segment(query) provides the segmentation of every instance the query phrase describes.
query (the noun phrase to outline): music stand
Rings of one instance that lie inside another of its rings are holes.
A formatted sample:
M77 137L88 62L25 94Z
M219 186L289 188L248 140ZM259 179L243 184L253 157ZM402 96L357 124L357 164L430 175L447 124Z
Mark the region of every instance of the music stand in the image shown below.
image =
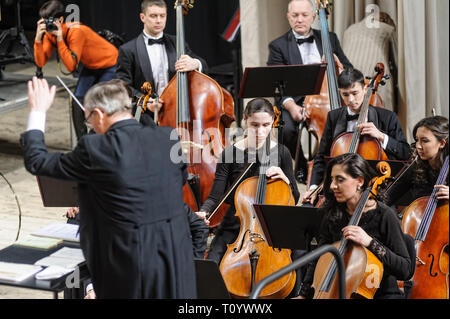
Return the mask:
M194 260L196 272L197 284L197 299L230 299L230 296L216 262L211 260L195 259Z
M327 66L326 62L321 64L300 65L278 66L254 67L249 67L245 69L238 98L242 99L247 98L272 97L281 99L284 96L302 96L319 94ZM283 128L284 124L281 113L279 124L279 143L283 145ZM283 107L279 107L280 111L283 113Z
M321 223L325 213L317 208L298 206L288 206L266 205L253 204L266 239L269 246L282 249L301 250L308 250L309 245L312 238L317 236L319 232Z
M43 176L42 176L36 176L40 192L44 207L78 207L77 183Z

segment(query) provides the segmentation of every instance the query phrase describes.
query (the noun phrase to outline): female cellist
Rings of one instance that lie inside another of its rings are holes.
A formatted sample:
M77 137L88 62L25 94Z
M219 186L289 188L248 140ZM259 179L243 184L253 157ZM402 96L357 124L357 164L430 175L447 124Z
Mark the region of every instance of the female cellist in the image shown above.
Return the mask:
M448 128L449 122L446 118L439 116L429 118L426 118L417 123L413 130L417 159L408 167L413 169L408 171L404 178L398 177L397 183L387 191L391 198L390 203L399 203L393 198L400 198L401 192L406 193L406 198L401 198L401 202L412 203L403 211L402 230L415 239L416 262L414 275L410 281L414 284L407 290L410 299L449 299L449 268L448 264L449 228L449 211L448 204L449 198L448 175Z
M400 223L394 211L383 203L373 199L367 201L358 226L347 226L360 201L363 191L369 184L374 174L370 164L357 154L345 154L332 159L327 168L324 189L326 200L322 209L327 212L321 227L318 240L318 245L331 244L340 240L342 236L346 239L367 248L371 252L383 263L383 274L378 291L373 298L404 298L397 284L397 279L403 280L410 276L410 266L411 262L403 236ZM309 266L305 276L300 294L301 298L311 298L313 294L313 279L316 263Z
M256 161L258 163L257 150L262 147L267 137L271 132L275 116L273 108L270 102L264 99L258 98L248 103L244 112L244 119L247 129L247 136L243 139L232 146L228 147L223 151L217 164L214 182L209 196L201 208L199 213L205 214L210 213L225 192L234 182L244 170L247 163ZM210 247L207 258L215 261L219 264L227 248L227 244L232 243L236 238L239 232L240 226L238 218L235 216L234 195L228 197L227 203L231 205L219 226ZM292 160L288 149L272 140L271 157L275 154L278 158L278 165L271 167L267 170L267 177L274 179L283 179L290 187L297 203L300 195L293 175ZM254 176L258 176L258 170L259 164L252 168L247 177Z
M440 188L436 195L438 199L449 199L449 185L435 185L438 176L443 164L445 158L449 153L448 141L449 131L449 120L441 116L435 116L423 119L416 124L413 130L413 134L415 141L414 145L418 156L416 162L408 171L388 192L388 205L394 205L399 202L405 202L409 203L421 197L430 195L434 188Z
M338 79L338 84L342 98L346 107L335 110L329 112L323 136L320 144L318 153L315 158L311 181L311 185L309 191L303 194L301 202L306 203L314 203L316 196L310 196L313 190L322 183L326 165L325 158L330 156L334 142L342 134L346 132L353 132L358 128L362 136L367 136L377 140L386 154L389 160L407 160L410 153L410 147L407 142L396 114L386 109L369 106L368 112L365 121L358 125L358 118L361 111L366 93L364 76L359 70L353 69L342 71Z

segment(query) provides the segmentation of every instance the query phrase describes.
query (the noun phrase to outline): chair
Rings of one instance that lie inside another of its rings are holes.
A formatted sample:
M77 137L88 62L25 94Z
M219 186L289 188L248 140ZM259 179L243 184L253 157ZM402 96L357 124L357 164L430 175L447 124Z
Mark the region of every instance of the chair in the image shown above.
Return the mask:
M404 240L406 244L407 248L411 261L410 270L408 278L408 280L404 281L404 293L405 299L408 299L413 286L414 282L411 280L414 274L416 265L416 256L415 241L411 236L407 234L403 234Z

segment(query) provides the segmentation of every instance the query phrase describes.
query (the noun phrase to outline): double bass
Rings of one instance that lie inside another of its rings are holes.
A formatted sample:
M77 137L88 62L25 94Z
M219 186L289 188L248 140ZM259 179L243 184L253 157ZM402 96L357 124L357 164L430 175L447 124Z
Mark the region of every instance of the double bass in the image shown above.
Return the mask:
M181 142L181 150L188 161L188 182L183 189L183 198L193 211L198 211L210 192L214 180L216 165L220 154L226 145L226 135L225 129L229 127L234 120L234 102L231 94L224 89L214 80L206 75L196 71L189 72L177 72L161 95L161 99L166 103L159 115L159 125L172 127L176 129ZM184 15L192 6L193 0L178 0L175 2L177 19L177 59L185 54ZM227 208L225 204L214 219L210 221L210 227L217 227L226 212Z
M402 228L403 232L408 234L415 239L416 245L416 267L415 272L411 280L414 284L409 297L411 299L449 299L449 204L448 200L437 200L436 196L437 190L435 188L430 196L417 199L406 208L402 222ZM449 167L449 157L447 156L435 185L444 185L447 178Z
M381 281L383 274L383 265L374 254L364 247L354 243L342 237L341 241L334 244L343 258L346 270L346 298L360 298L373 299ZM325 254L319 260L315 268L313 286L315 290L314 299L337 299L339 296L337 277L337 264L330 254ZM376 177L371 181L370 185L363 193L356 209L350 220L349 225L358 225L369 196L376 194L380 186L391 174L390 166L385 162L381 162L377 164L377 168L383 176Z
M343 67L334 56L331 44L327 16L327 12L328 0L316 0L320 18L322 45L324 56L324 61L328 65L319 95L313 95L305 97L304 106L304 111L303 116L308 115L306 119L299 124L299 128L297 145L299 146L303 125L306 125L307 129L310 134L314 135L317 140L317 144L319 144L325 127L328 111L340 108L342 104L338 87L337 80L339 74ZM297 176L299 153L299 147L297 146L297 153L295 157L295 171ZM308 179L310 179L312 168L312 161L309 161ZM310 158L312 157L310 153Z
M220 271L229 292L234 298L248 298L252 290L257 282L291 263L291 251L287 249L276 249L269 246L266 240L256 213L253 204L258 204L295 206L295 199L289 185L281 180L267 180L266 171L269 167L269 158L271 142L270 133L264 146L265 150L261 163L259 177L251 177L243 181L236 189L235 196L236 215L240 221L240 232L234 243L229 244L220 264ZM296 275L293 271L264 288L261 294L261 298L272 299L282 299L288 296L295 284Z

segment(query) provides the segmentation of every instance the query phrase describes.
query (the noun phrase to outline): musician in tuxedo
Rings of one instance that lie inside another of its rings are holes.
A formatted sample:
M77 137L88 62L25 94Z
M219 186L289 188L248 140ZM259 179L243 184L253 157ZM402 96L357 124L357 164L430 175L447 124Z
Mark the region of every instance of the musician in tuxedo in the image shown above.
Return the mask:
M182 55L177 62L176 41L176 37L168 34L164 33L167 19L167 7L164 0L143 0L141 7L140 19L144 25L144 31L136 38L121 46L119 50L118 65L116 72L116 77L126 82L132 89L134 98L137 99L142 96L141 87L144 82L148 82L152 85L152 90L160 96L176 72L187 72L195 70L206 73L207 69L207 65L205 61L196 55L186 46L186 55ZM149 114L155 110L155 108L161 109L165 102L160 98L158 105L155 98L150 98L148 105ZM144 115L141 120L145 123L148 118Z
M287 16L291 29L287 33L271 42L269 45L269 56L267 65L292 65L321 63L323 54L321 30L312 29L312 25L316 17L316 13L313 4L308 0L293 0L289 2ZM303 107L304 97L299 96L295 97L282 97L282 101L277 101L276 105L280 105L286 110L283 114L282 118L284 122L283 135L283 142L289 149L293 158L295 157L298 132L298 125L303 119ZM330 41L333 52L345 69L353 66L345 55L340 45L340 43L335 33L330 32ZM303 155L303 151L299 150L302 157L302 165L305 171L304 175L306 179L306 160Z
M345 107L330 111L328 115L318 152L314 160L314 164L311 179L311 185L309 191L304 193L302 197L302 203L312 203L315 201L315 196L310 197L312 191L322 182L326 168L325 157L329 156L332 145L336 138L343 133L355 131L366 92L364 75L359 70L353 69L342 71L338 79L338 85ZM389 110L377 107L369 106L368 114L366 122L359 125L361 131L361 135L369 136L379 141L389 160L407 160L410 156L410 147L407 142L396 114Z
M25 167L31 174L75 181L78 183L78 196L80 224L80 243L98 298L196 298L196 281L189 225L182 196L182 189L187 177L186 163L171 160L171 152L178 142L170 139L171 129L153 126L142 126L131 116L131 102L125 88L114 80L97 84L88 91L84 101L86 123L92 126L96 134L83 135L74 151L67 153L48 153L44 141L45 117L54 100L56 87L49 88L47 81L35 78L28 84L30 111L27 130L21 137L21 145L24 152Z

